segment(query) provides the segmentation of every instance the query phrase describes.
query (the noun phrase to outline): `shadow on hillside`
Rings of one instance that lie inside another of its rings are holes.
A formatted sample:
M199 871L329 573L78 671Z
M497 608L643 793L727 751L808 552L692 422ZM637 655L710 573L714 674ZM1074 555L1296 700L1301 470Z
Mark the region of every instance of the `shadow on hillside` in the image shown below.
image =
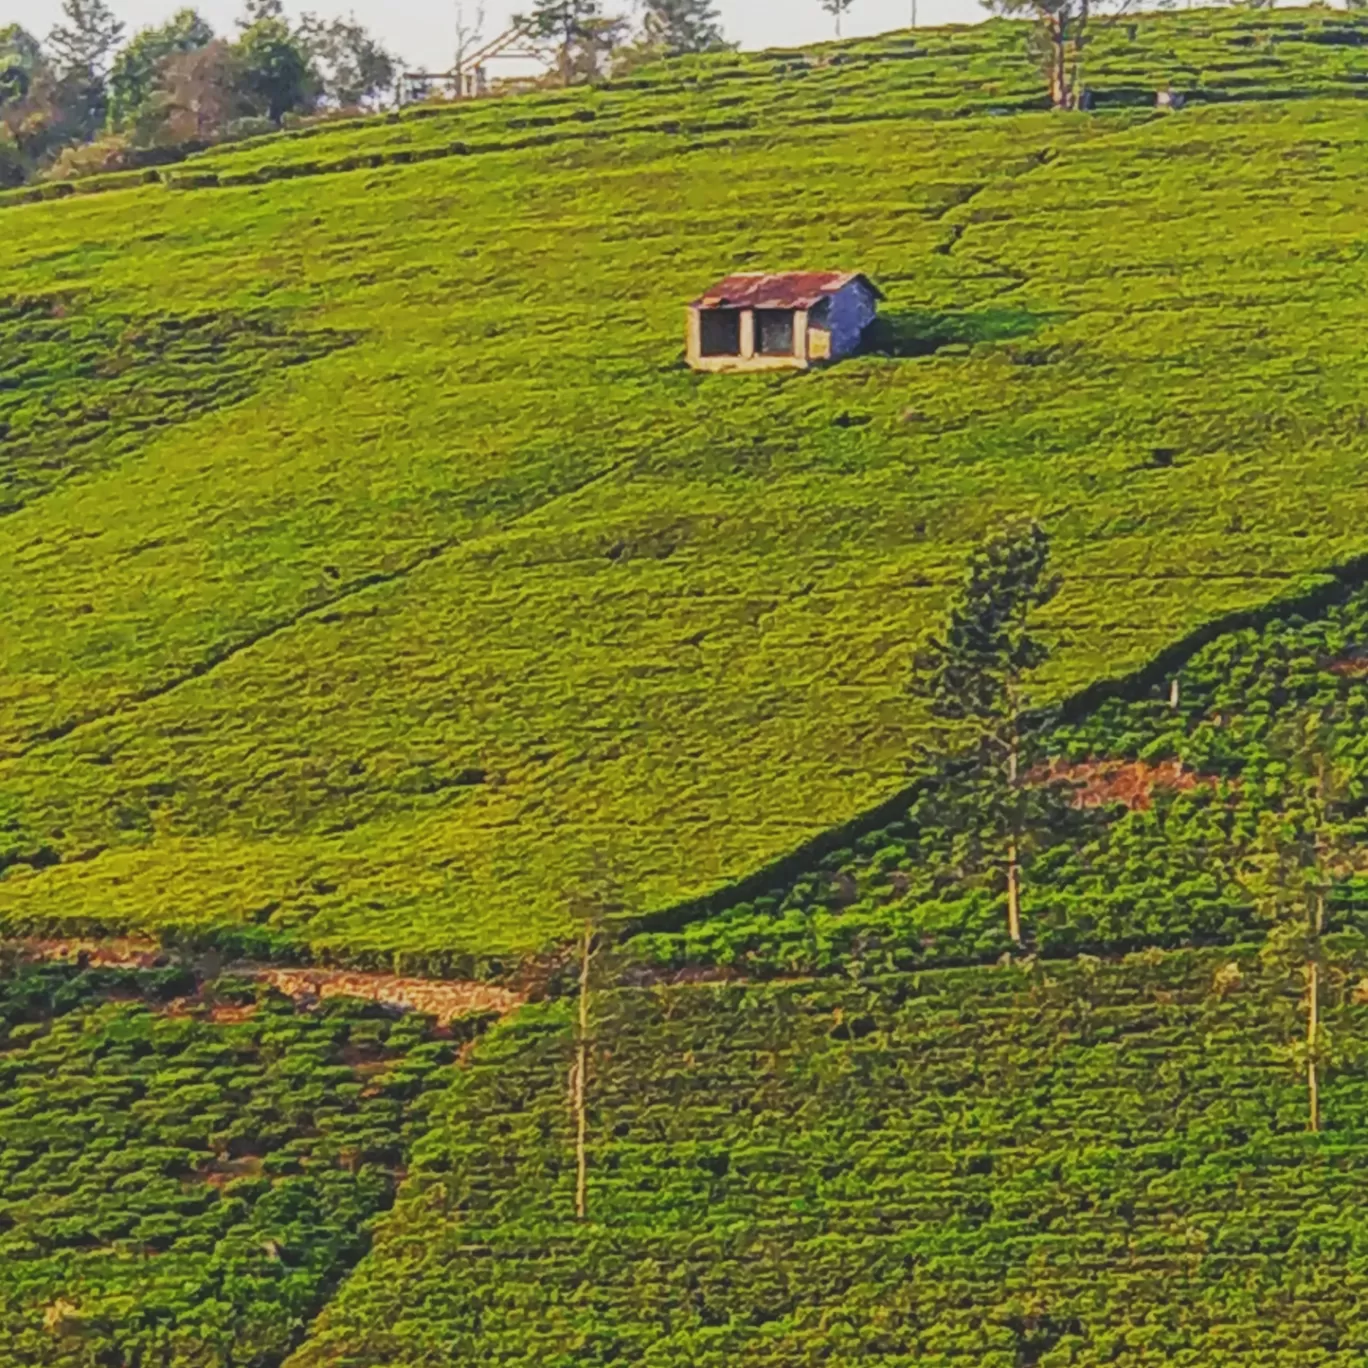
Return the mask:
M1023 309L988 308L972 311L939 312L920 310L882 313L868 329L861 349L869 354L908 358L930 355L946 347L1008 341L1033 335L1048 320Z

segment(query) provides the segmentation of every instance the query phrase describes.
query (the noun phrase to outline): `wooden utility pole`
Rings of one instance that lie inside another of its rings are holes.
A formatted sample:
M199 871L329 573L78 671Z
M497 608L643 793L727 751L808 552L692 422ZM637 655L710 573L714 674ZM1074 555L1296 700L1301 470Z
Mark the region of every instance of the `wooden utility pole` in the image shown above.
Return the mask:
M1007 890L1009 935L1014 944L1021 945L1019 836L1017 795L1019 784L1019 731L1018 708L1014 691L1010 693L1011 733L1009 741L1007 785L1009 809L1009 826L1007 860Z
M1320 1133L1320 1113L1317 1056L1317 1042L1319 1023L1318 989L1319 985L1319 964L1313 960L1307 967L1308 993L1308 1060L1309 1130L1313 1133Z
M1309 1114L1308 1127L1313 1134L1320 1132L1320 1110L1318 1064L1319 1006L1319 956L1324 928L1326 895L1324 879L1327 862L1324 835L1326 797L1328 783L1324 753L1317 753L1315 760L1315 829L1314 834L1315 866L1314 957L1307 965L1308 1013L1307 1061Z
M588 1057L588 1029L590 966L592 950L592 923L587 920L585 924L580 973L577 1052L572 1077L572 1093L576 1124L576 1218L581 1221L587 1220L587 1140L586 1081Z

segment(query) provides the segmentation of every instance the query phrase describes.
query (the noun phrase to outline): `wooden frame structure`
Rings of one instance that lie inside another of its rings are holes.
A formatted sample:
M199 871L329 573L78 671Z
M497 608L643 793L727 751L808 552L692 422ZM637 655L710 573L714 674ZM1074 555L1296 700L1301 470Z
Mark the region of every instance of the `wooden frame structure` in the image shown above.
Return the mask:
M489 94L487 63L498 60L534 60L548 66L545 52L532 45L530 32L524 27L513 27L460 60L451 71L443 73L421 72L404 72L398 80L398 104L402 106L425 97L426 91L434 85L446 87L454 100L478 98Z

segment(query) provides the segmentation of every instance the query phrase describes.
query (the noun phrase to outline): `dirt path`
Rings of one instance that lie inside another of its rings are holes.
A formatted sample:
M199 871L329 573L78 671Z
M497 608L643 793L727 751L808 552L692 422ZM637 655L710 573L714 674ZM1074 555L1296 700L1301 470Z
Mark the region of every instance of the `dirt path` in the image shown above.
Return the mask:
M440 1027L460 1018L485 1013L506 1014L522 1004L524 997L508 989L473 981L440 981L336 970L257 968L247 972L298 1002L318 1001L335 996L347 996L377 1002L405 1011L414 1011L433 1016ZM243 973L236 966L227 972Z
M495 985L474 981L422 979L336 969L288 968L250 963L225 964L216 975L260 980L303 1005L315 1004L330 997L347 996L380 1003L401 1011L414 1011L430 1015L443 1027L460 1018L488 1013L507 1014L526 1001L526 995ZM74 961L101 968L154 969L176 961L156 942L131 938L106 940L29 938L3 942L24 958L47 962Z

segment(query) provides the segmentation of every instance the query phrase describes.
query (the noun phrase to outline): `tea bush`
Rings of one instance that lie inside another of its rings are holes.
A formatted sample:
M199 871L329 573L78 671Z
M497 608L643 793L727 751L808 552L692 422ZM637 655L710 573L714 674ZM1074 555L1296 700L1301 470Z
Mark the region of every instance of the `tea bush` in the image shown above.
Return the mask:
M423 1127L432 1100L451 1078L454 1040L437 1038L425 1018L395 1019L365 1003L335 998L313 1014L245 980L221 980L199 996L194 978L179 970L129 970L19 967L0 980L0 1358L10 1364L94 1365L114 1362L261 1368L280 1363L341 1277L368 1246L371 1221L389 1205L410 1144Z
M1051 956L1257 939L1264 926L1245 876L1262 814L1283 810L1298 782L1289 772L1288 746L1313 717L1341 791L1325 835L1357 848L1367 840L1368 756L1361 736L1368 698L1368 590L1346 589L1341 600L1310 619L1294 614L1219 636L1176 665L1172 676L1133 698L1113 696L1072 722L1057 722L1034 737L1034 784L1046 790L1025 836L1025 932L1034 949ZM986 834L986 795L966 780L950 776L922 787L901 813L763 894L675 930L643 934L631 943L636 956L647 964L673 970L711 964L757 975L877 972L995 958L1008 950L1002 851ZM1340 869L1328 901L1331 927L1368 933L1368 890L1360 870ZM1139 764L1140 805L1107 794L1107 768ZM1083 811L1078 805L1094 775L1102 780Z

